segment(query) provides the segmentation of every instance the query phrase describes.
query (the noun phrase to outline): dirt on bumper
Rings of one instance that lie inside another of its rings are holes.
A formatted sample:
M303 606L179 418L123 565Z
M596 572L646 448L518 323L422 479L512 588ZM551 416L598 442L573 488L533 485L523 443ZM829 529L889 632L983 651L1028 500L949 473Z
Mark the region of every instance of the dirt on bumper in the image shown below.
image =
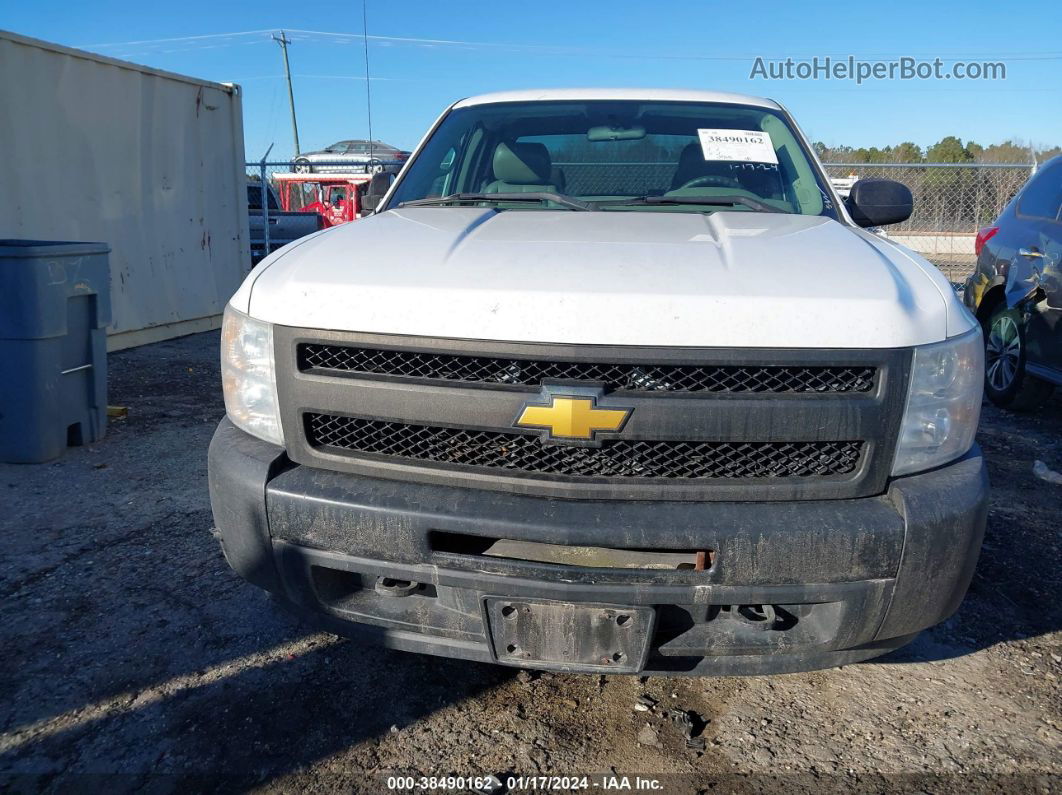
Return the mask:
M561 671L732 675L788 672L840 665L881 655L949 616L961 603L976 564L987 511L987 476L979 449L945 468L893 481L885 496L855 500L746 503L635 502L556 500L435 485L414 485L288 465L281 449L254 439L224 421L217 430L210 452L210 483L215 518L227 559L238 573L325 628L406 650ZM489 557L436 544L439 535L629 549L709 550L712 564L703 570L605 569ZM645 636L629 646L630 634L592 629L593 621L578 610L568 617L567 630L546 619L525 619L522 643L514 643L506 623L491 619L491 600L520 602L528 616L549 615L556 605L649 609L653 620L640 622ZM582 626L563 655L556 636L574 627Z

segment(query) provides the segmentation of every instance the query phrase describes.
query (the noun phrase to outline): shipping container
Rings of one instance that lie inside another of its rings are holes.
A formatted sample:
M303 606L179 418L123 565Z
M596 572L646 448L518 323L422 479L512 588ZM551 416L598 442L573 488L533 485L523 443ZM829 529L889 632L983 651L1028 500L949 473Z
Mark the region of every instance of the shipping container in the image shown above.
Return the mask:
M110 244L112 323L108 331L108 348L112 350L218 327L223 307L250 268L240 87L174 74L0 31L0 148L0 239L100 241Z

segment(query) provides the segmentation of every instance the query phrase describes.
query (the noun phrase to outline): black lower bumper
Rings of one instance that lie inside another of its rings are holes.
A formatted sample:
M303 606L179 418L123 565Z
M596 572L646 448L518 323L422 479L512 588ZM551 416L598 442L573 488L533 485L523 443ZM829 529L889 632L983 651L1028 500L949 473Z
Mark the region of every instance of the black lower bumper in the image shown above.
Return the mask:
M612 669L677 674L758 674L805 670L856 662L894 649L951 614L962 600L976 564L986 518L987 478L979 449L945 468L892 481L886 495L866 499L792 502L629 502L550 499L445 486L411 484L290 465L281 449L250 436L223 420L210 446L210 483L213 511L227 560L239 574L335 633L362 636L398 649L562 670L609 670L610 662L591 665L521 660L506 653L488 603L506 600L534 607L556 603L627 607L654 618L645 656ZM704 570L594 568L488 557L435 542L439 538L490 538L618 549L711 550L711 566ZM766 605L776 618L766 626L754 606Z

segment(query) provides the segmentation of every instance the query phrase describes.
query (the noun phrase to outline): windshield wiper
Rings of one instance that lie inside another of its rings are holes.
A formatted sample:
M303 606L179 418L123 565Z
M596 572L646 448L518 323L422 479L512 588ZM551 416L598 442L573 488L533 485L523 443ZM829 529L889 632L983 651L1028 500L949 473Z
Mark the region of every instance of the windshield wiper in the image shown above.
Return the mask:
M693 205L718 206L727 206L742 205L756 211L775 213L789 213L789 211L767 203L759 199L736 194L707 197L690 196L686 197L676 196L644 196L623 200L597 202L598 206Z
M552 202L568 209L582 211L596 210L596 206L553 192L527 192L525 193L456 193L445 196L406 201L398 204L398 208L425 206L440 206L455 203L487 201L494 202Z

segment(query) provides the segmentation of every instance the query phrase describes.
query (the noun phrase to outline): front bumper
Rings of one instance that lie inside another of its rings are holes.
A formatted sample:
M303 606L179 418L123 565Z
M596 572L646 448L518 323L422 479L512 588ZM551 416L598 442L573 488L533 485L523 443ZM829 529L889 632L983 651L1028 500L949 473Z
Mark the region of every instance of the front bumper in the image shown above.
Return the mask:
M647 658L636 667L646 673L739 675L787 672L846 664L889 652L953 613L963 598L977 561L987 513L987 476L979 449L943 469L893 480L884 496L859 499L779 502L637 502L598 500L561 500L440 485L413 484L291 465L282 449L249 436L223 420L208 453L211 502L227 561L240 575L333 632L364 637L394 648L483 661L511 662L494 647L485 598L653 608L656 618ZM705 571L590 568L493 558L438 547L439 534L621 549L713 550L714 563ZM789 618L768 631L741 619L739 606L772 605ZM410 593L377 587L383 578L422 584ZM559 670L606 670L577 665L545 664Z

